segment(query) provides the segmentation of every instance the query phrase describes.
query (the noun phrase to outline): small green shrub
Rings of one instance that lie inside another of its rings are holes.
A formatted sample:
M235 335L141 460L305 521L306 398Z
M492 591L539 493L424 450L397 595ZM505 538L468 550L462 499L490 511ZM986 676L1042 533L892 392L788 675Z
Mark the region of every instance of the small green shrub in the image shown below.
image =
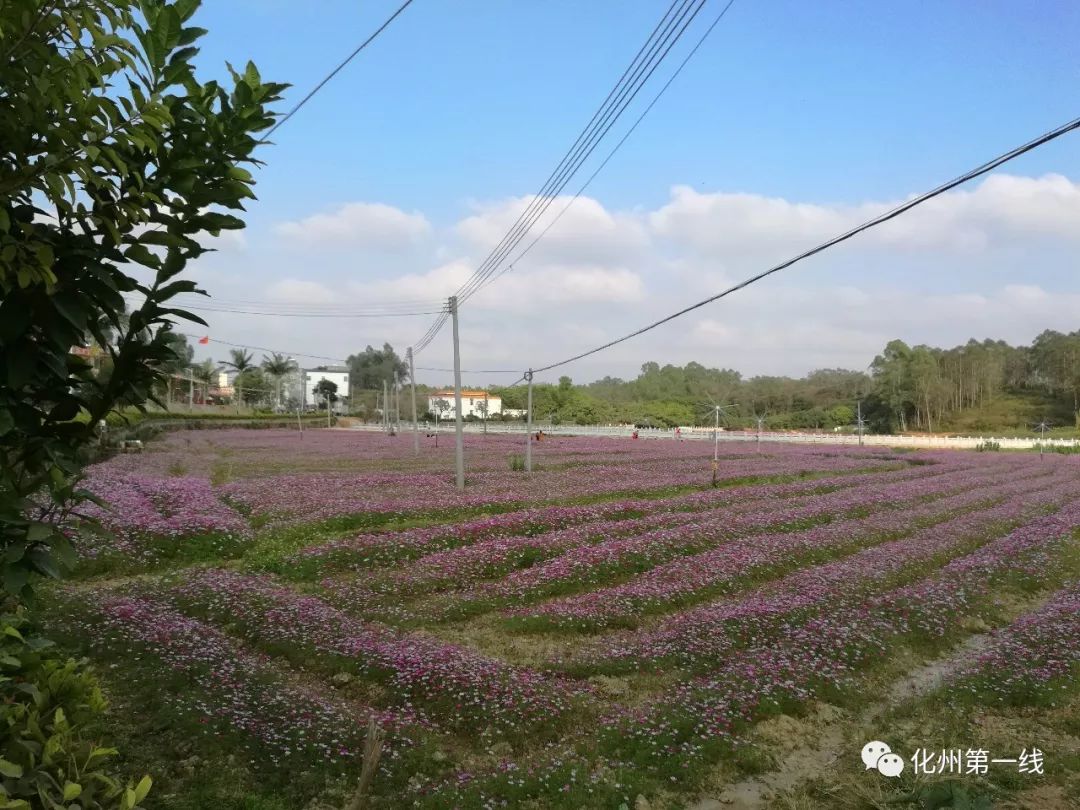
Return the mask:
M975 448L976 451L981 452L1001 452L1001 446L999 442L987 440L978 444Z
M148 775L137 784L123 787L103 769L108 758L116 754L115 749L100 747L82 735L84 726L105 711L106 704L95 679L82 663L59 655L49 641L29 635L25 618L10 615L0 618L0 809L21 810L76 808L83 810L137 810L152 786Z
M230 463L215 462L212 467L210 477L212 485L216 487L221 486L232 480L233 476L233 465Z
M511 471L520 472L525 471L525 458L521 455L511 455L509 461Z
M1061 454L1065 455L1080 454L1080 444L1064 445L1044 445L1041 443L1036 443L1034 447L1035 451Z

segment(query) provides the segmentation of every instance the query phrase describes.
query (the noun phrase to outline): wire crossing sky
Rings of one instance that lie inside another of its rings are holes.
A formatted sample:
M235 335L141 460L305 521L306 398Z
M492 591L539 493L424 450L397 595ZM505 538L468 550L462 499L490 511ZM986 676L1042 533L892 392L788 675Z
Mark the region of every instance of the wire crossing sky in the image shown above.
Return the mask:
M564 155L543 185L508 231L456 293L460 306L494 276L501 264L526 236L605 137L682 36L705 4L706 0L674 0L671 5L582 131ZM414 353L420 352L430 344L447 319L441 315L433 326L414 346ZM731 0L706 32L705 37L731 6ZM700 45L700 40L689 55L694 53ZM636 128L636 122L624 139ZM606 159L597 172L607 164ZM651 103L642 116L653 106Z
M932 199L989 172L1006 163L1034 149L1080 128L1079 117L999 156L870 220L813 248L738 283L712 296L677 311L661 319L621 337L566 359L534 369L536 373L552 370L600 352L645 333L749 286L771 275L786 269L801 261L831 248L863 232L887 222Z
M425 346L422 369L448 368L445 301L456 292L468 293L460 323L463 361L487 369L523 368L528 360L568 359L665 317L895 207L953 169L1074 115L1075 42L1080 36L1080 7L1060 3L1029 9L991 1L976 15L954 4L853 9L847 4L735 3L722 19L724 0L675 0L657 4L552 0L543 4L449 4L324 0L317 15L299 15L285 3L204 4L195 22L209 31L197 58L199 73L228 80L225 62L255 61L264 77L297 87L287 130L266 149L247 229L212 239L190 274L213 297L194 301L214 334L253 346L285 344L318 356L345 357L366 345ZM734 368L748 375L801 375L815 368L864 368L891 338L945 347L984 337L1026 343L1045 328L1072 331L1080 301L1080 174L1075 139L1060 138L835 250L814 255L813 270L742 290L737 307L697 309L673 329L656 329L575 362L575 378L633 377L644 361ZM604 137L606 125L678 34L674 47ZM594 141L600 143L565 185L561 182ZM382 29L345 67L341 59ZM422 380L446 382L443 372L420 373Z

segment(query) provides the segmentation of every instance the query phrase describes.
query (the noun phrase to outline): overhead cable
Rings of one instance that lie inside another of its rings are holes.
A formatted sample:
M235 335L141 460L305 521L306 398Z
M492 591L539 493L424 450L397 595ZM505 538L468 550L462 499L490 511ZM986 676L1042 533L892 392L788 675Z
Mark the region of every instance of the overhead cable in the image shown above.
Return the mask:
M508 232L456 294L462 303L472 295L477 287L496 271L501 263L525 237L529 231L596 148L681 37L707 0L675 0L593 117L541 188Z
M347 359L308 354L301 352L292 352L247 344L243 344L227 341L181 332L183 336L197 341L206 340L210 343L220 344L227 346L289 356L297 356L311 359L324 360L344 365L348 363ZM507 373L518 374L520 371L505 369L463 369L462 373L476 374L487 373ZM453 369L417 367L417 371L452 372Z
M418 341L413 345L413 352L414 356L418 354L422 351L432 342L448 319L448 314L444 312L435 321Z
M471 294L474 294L497 280L508 271L512 270L561 219L611 160L642 122L697 52L731 7L735 0L729 0L713 21L651 101L604 159L561 210L530 243L512 260L506 263L498 272L481 283Z
M265 137L269 138L274 132L293 116L339 72L376 38L411 4L414 0L405 0L401 6L326 76L286 114L275 123L267 132Z
M674 0L593 116L552 172L540 190L507 233L458 291L459 304L466 299L498 268L499 264L516 247L577 171L666 56L707 0ZM414 346L414 354L425 349L445 323L447 316L441 316Z
M952 189L986 173L1042 145L1080 128L1079 117L999 156L931 190L917 196L835 237L701 301L697 302L633 332L594 348L558 362L535 368L533 372L542 372L563 366L607 349L638 336L751 285L798 262L822 252L863 232L886 222Z

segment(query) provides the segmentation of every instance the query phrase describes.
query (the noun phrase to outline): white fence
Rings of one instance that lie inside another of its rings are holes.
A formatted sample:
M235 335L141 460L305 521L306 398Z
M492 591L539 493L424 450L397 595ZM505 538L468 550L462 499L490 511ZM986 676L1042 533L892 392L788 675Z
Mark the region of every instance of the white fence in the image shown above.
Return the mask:
M1041 443L1037 437L1027 438L1005 437L1000 438L914 435L863 435L863 443L868 446L905 447L928 449L973 449L984 442L994 442L1004 449L1033 449ZM676 439L676 429L656 428L636 429L630 426L534 425L533 431L541 430L548 435L563 435L629 437L636 432L641 439ZM859 437L853 434L827 433L763 432L760 436L761 441L841 445L859 445ZM523 422L487 422L486 432L495 435L524 434L527 428ZM713 440L713 429L705 427L683 427L678 429L678 437L687 440ZM743 441L758 441L758 433L751 431L722 431L718 435L720 442ZM1079 439L1046 439L1045 446L1080 446ZM464 431L471 433L482 433L485 429L482 423L469 422L464 425ZM440 434L453 433L453 422L441 422L439 429ZM350 429L382 431L381 425L355 425ZM402 431L411 430L411 426L402 423ZM429 432L435 429L429 425L420 428Z

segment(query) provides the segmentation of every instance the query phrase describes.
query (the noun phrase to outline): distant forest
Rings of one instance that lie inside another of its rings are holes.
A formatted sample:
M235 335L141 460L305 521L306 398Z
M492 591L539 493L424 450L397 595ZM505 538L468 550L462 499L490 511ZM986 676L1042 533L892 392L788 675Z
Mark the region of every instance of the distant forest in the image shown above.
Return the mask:
M1080 429L1080 330L1072 333L1045 331L1028 346L1012 346L1002 341L974 341L947 350L923 345L912 347L897 339L888 344L866 372L820 368L801 378L762 376L745 378L736 370L708 368L694 361L683 367L647 362L633 381L609 377L584 385L574 385L570 377L562 377L558 384L534 385L534 416L539 420L582 424L619 423L660 426L713 424L713 404L735 404L727 410L721 425L732 429L752 427L760 415L769 429L851 429L859 402L870 431L881 433L916 431L996 431L1029 432L1044 419L1058 429ZM502 396L505 408L525 408L525 386L490 389Z

